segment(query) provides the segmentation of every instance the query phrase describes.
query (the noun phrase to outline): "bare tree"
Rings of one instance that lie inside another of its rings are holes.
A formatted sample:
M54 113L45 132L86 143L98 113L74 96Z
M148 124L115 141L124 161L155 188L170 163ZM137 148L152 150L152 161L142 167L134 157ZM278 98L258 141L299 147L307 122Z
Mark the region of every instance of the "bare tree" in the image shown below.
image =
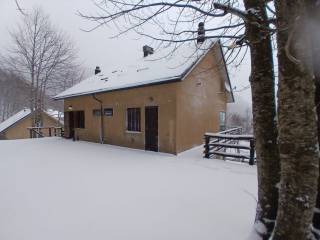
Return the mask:
M34 8L31 13L22 15L22 22L15 30L11 32L11 36L13 44L8 50L8 54L5 58L5 62L6 66L20 74L30 82L30 101L29 106L33 113L33 125L41 125L41 116L40 112L45 108L45 102L46 96L52 92L51 89L61 85L67 85L66 81L70 80L61 76L75 70L78 66L76 63L76 52L72 43L64 33L58 30L51 24L48 16L39 8Z
M276 217L278 201L278 190L276 186L279 181L279 154L277 144L277 128L275 118L276 114L275 95L275 83L271 37L275 30L273 26L274 20L274 12L266 0L246 0L242 1L232 0L205 0L201 1L193 0L177 0L173 2L165 1L150 1L134 0L130 1L116 0L103 0L95 3L100 10L100 14L92 15L79 14L83 17L97 24L87 31L92 31L98 27L107 24L112 24L118 29L118 33L114 37L133 31L158 43L158 47L166 47L172 44L174 50L187 42L201 42L211 39L221 39L226 53L227 64L240 62L249 47L251 55L251 74L250 78L253 104L253 123L256 145L259 189L256 221L265 226L267 231L259 232L266 240L273 230ZM159 29L159 33L148 33L144 28L148 29L148 24Z

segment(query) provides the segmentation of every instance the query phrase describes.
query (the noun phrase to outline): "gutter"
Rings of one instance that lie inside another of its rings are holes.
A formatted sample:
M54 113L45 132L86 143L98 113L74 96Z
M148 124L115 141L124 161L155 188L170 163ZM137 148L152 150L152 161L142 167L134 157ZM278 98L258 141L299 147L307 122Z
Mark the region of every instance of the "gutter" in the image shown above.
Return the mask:
M97 101L98 103L99 101L100 107L100 143L103 144L104 144L104 126L103 115L103 111L102 100L101 100L97 98L95 93L93 94L92 95L93 99Z
M86 96L99 93L105 93L110 92L121 91L138 88L144 87L157 85L166 84L174 82L181 81L182 75L178 75L180 76L169 77L171 78L165 79L160 81L154 80L151 82L142 83L125 86L118 88L101 89L85 92L59 96L61 94L59 94L51 99L55 100L61 100L69 98L77 97L82 96Z

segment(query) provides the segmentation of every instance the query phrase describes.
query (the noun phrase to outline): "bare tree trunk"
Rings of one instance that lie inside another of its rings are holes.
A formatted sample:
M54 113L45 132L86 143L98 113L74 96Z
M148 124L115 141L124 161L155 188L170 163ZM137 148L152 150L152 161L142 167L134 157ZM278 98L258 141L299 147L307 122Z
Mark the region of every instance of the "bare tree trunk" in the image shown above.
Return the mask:
M318 131L318 139L320 139L320 48L319 44L320 40L320 5L314 4L315 5L311 10L311 17L313 20L311 27L312 27L312 48L313 62L313 66L315 78L315 84L316 88L315 101L317 111L318 125L317 123ZM320 238L320 178L318 178L318 191L316 203L316 207L314 212L313 223L314 233L315 237L319 240Z
M276 112L275 97L275 85L274 70L271 40L271 36L256 25L251 24L247 24L247 37L249 41L251 53L251 73L250 80L252 93L253 113L253 121L254 133L256 144L257 163L258 171L258 204L257 209L256 222L263 223L266 228L264 232L258 232L264 239L268 239L273 230L276 217L278 202L278 192L277 185L279 182L279 171L280 167L277 140ZM246 9L255 9L259 11L259 16L266 21L267 17L265 7L265 1L249 0L244 1ZM269 25L265 23L265 28Z
M318 176L318 191L317 195L316 206L314 210L313 223L313 232L317 240L319 240L320 238L320 179ZM318 138L319 140L320 138L320 69L316 69L318 70L315 70L315 82L316 88L315 101L317 112L317 116L318 120L317 124L318 132L317 130ZM320 54L317 54L317 61L313 63L320 63ZM316 52L319 53L319 51ZM318 68L320 67L319 65Z
M312 239L311 227L317 192L317 186L319 171L318 167L319 163L319 152L317 134L317 126L315 108L315 89L312 66L311 43L309 23L306 9L307 5L307 1L299 0L275 0L277 14L279 77L279 113L278 117L279 129L279 144L281 163L281 181L279 193L279 203L276 226L273 235L273 240L285 239L286 240L301 240Z

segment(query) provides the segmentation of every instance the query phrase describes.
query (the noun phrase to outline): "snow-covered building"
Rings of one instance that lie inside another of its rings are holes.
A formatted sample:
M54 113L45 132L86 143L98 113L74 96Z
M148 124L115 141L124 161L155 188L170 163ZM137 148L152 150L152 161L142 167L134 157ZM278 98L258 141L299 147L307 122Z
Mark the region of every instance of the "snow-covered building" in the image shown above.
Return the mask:
M30 138L30 133L28 129L28 128L32 126L32 117L31 110L29 109L23 109L9 118L4 121L0 123L0 140L4 140L23 139ZM63 126L63 123L58 119L49 112L42 112L42 120L43 126L48 127L59 127ZM48 132L43 132L44 136L48 136Z
M171 47L158 52L148 47L144 47L144 57L139 59L132 65L117 69L101 70L97 67L94 75L54 97L56 100L64 99L64 106L65 136L70 138L112 144L134 148L172 153L179 153L202 143L204 133L210 131L215 132L224 126L226 107L227 103L234 101L231 85L222 50L219 41L215 42L208 41L201 45L193 44L178 45L173 52Z

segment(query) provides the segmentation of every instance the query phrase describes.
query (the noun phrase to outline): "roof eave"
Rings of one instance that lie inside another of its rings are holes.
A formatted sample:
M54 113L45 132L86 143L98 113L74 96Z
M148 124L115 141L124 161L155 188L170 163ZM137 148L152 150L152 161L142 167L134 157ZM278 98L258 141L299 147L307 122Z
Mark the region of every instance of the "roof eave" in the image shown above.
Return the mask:
M173 77L160 81L154 82L150 82L138 85L122 87L118 88L110 89L104 89L92 91L76 94L72 94L60 96L56 96L51 99L55 100L61 100L69 98L84 96L85 96L97 93L105 93L109 92L120 91L137 88L151 86L156 85L167 84L179 81L181 81L183 76L181 75Z
M182 75L182 80L184 80L193 70L202 60L215 45L215 44L219 42L218 41L214 41L202 55L201 57L196 60L198 61L196 61L187 69L186 69Z
M220 38L219 40L212 43L212 44L204 54L189 68L183 73L183 75L182 80L186 78L198 64L217 43L218 43L223 62L224 68L227 76L227 80L230 87L230 91L228 91L228 98L227 103L231 103L235 102L231 82L226 64L225 56L224 56L222 48Z
M180 75L172 77L159 81L155 79L151 81L156 81L154 82L150 82L143 84L132 86L113 89L96 90L77 94L73 94L58 96L58 95L52 98L55 100L61 100L74 97L89 95L96 93L103 93L107 92L118 91L136 88L148 86L153 85L157 85L169 83L184 80L192 71L198 64L208 53L214 46L215 44L219 43L221 50L222 51L220 40L216 41L214 41L202 55L202 56L197 59L194 63L192 63L190 67L189 67ZM228 73L226 66L225 67L227 74L229 83L231 82L230 81ZM224 52L221 52L223 57L224 63L225 65L225 61L223 53ZM234 100L233 96L233 92L232 95L232 99Z
M224 67L227 77L228 83L230 87L230 91L228 91L230 95L231 99L231 100L227 102L229 103L234 103L235 101L233 92L233 88L232 87L230 78L229 73L228 71L226 62L222 47L221 42L222 41L218 40L219 44L219 47L223 61Z

